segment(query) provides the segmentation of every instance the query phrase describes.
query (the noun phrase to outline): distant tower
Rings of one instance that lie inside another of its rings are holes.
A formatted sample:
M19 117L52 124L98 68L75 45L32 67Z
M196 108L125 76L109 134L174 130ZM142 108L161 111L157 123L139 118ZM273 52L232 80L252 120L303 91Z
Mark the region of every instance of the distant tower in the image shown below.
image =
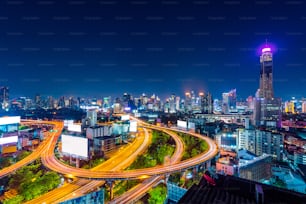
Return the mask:
M260 63L261 64L260 71L260 86L258 90L254 99L253 123L256 126L262 126L272 128L281 127L281 98L274 98L273 85L273 57L271 48L267 45L261 50Z
M0 109L7 109L9 106L9 88L4 86L5 87L0 87Z
M271 48L266 45L266 47L262 49L262 53L260 57L260 66L261 64L260 73L260 78L259 97L261 98L265 98L270 99L274 97L273 86L273 57L272 53Z

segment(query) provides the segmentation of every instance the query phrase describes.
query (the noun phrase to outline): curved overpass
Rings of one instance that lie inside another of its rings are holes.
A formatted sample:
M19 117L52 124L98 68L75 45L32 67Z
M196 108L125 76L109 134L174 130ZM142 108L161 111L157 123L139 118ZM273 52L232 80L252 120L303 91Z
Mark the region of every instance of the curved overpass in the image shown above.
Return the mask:
M111 201L110 204L123 203L129 203L139 199L149 190L156 184L161 181L164 177L162 176L152 176L128 191L127 192ZM176 143L176 150L174 154L173 154L170 161L176 163L180 161L183 155L184 149L184 143L181 138L171 132L168 131L164 131L168 134L172 136Z
M40 157L45 150L46 152L46 150L50 144L51 140L55 137L56 138L58 138L61 133L62 128L63 130L63 123L61 122L49 121L45 122L43 121L29 120L25 120L30 123L49 124L54 125L54 128L60 130L60 131L51 133L32 153L23 159L12 165L1 170L0 171L0 178L2 178L11 174L20 168L31 163Z
M101 186L106 182L99 180L77 179L72 183L66 184L47 193L37 198L30 201L26 202L26 204L49 203L59 203L72 198L78 197L84 195L88 192ZM129 166L131 161L132 163L136 159L138 154L140 154L145 151L150 142L151 137L147 129L143 128L143 134L137 137L137 138L134 142L127 145L113 156L109 159L96 167L92 168L92 170L120 170L125 168Z
M136 179L142 176L153 176L166 174L175 172L190 168L198 165L213 158L218 152L217 146L213 140L207 137L203 137L202 135L179 130L174 131L180 132L187 133L191 135L202 139L206 141L209 147L208 151L190 159L165 166L158 166L149 168L132 170L122 171L95 171L83 169L75 168L64 164L59 161L55 158L54 151L55 146L58 139L59 135L54 136L49 144L48 151L43 152L42 157L42 161L45 166L54 171L59 172L63 174L71 174L76 177L82 178L97 179L107 180L126 179ZM149 128L157 129L162 131L166 131L170 128L159 127L151 125L148 125Z

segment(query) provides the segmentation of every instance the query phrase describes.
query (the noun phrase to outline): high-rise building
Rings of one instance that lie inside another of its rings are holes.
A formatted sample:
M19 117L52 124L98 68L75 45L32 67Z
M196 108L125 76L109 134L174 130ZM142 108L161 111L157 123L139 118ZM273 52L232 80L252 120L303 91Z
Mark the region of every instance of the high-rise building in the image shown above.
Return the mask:
M212 95L209 93L200 92L199 94L200 100L200 102L201 112L205 114L212 114L213 112L213 102Z
M288 113L295 113L295 104L293 102L287 101L285 103L285 112Z
M236 108L237 99L236 94L236 89L233 89L227 93L223 93L222 96L222 109L223 113L227 114L228 113L235 112L237 111Z
M269 99L274 97L273 86L273 57L271 48L266 46L266 47L262 49L262 53L260 57L260 78L259 97L262 98L269 98Z
M282 134L275 132L263 130L255 129L238 129L237 145L237 149L245 149L259 156L263 155L264 153L272 155L273 158L277 160L282 160L283 158L283 149L284 137Z
M190 92L186 92L185 94L185 98L184 105L185 112L188 112L192 110L192 96Z
M88 125L92 126L95 126L97 122L97 111L94 109L90 110L88 110L87 113L87 118L90 119L90 124Z
M306 102L305 100L302 104L302 113L306 113Z
M253 122L255 126L263 126L275 128L276 127L280 127L281 125L281 99L279 98L274 98L270 99L264 98L255 98L254 105L254 109L253 118L254 122Z
M8 109L9 105L9 88L4 86L5 87L0 87L0 109Z
M260 57L260 86L258 90L254 99L254 104L253 121L252 121L255 126L264 126L273 128L280 127L281 123L281 98L274 98L273 85L273 68L272 51L270 47L266 46L266 47L262 49L262 53Z

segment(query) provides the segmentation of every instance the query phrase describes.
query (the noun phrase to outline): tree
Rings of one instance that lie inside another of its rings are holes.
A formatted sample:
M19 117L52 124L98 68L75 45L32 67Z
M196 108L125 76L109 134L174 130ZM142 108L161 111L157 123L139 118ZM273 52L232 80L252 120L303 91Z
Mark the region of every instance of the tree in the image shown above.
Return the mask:
M16 196L10 199L4 201L3 204L21 204L24 199L23 196L19 195Z
M29 151L22 151L17 157L17 161L19 161L23 159L32 153Z
M163 204L167 196L167 190L165 186L163 185L159 185L153 189L152 188L149 192L149 196L150 196L148 200L148 203L151 204Z

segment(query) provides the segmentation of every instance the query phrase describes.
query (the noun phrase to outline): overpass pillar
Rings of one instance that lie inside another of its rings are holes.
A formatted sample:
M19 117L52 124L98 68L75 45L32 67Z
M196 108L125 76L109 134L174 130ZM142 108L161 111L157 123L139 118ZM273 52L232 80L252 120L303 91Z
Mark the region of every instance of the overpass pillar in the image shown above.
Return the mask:
M165 184L167 184L170 176L170 174L165 174Z
M114 196L113 194L114 182L113 180L107 180L107 184L109 188L110 201L111 200L113 200Z

